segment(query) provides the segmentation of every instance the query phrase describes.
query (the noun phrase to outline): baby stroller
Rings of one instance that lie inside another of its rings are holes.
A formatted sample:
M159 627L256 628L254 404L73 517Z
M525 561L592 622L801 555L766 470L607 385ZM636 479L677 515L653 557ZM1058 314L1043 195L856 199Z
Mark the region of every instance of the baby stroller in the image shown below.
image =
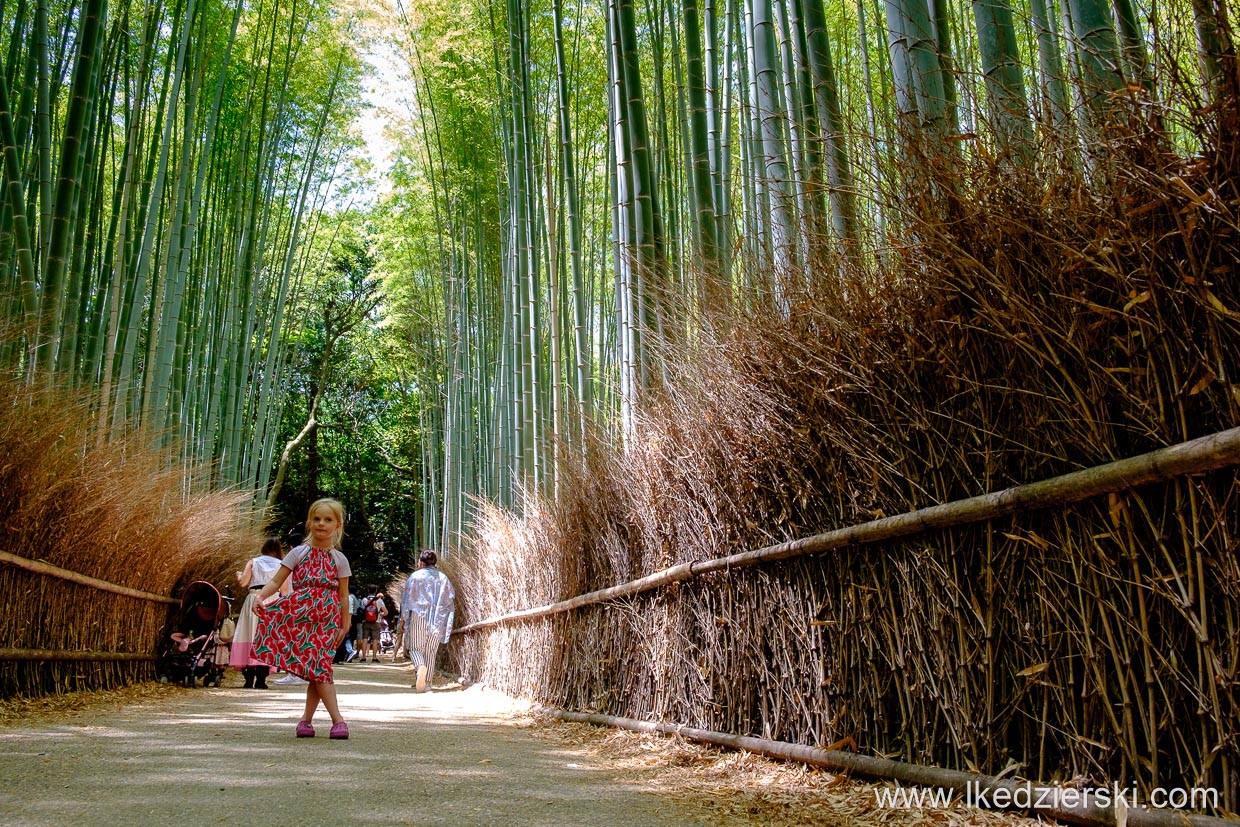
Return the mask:
M195 581L186 588L181 599L179 620L169 638L164 654L157 660L156 669L161 683L177 682L192 688L200 679L204 686L221 686L225 670L217 661L217 647L222 647L218 637L220 626L229 614L228 602L211 584L204 581Z
M394 651L396 644L396 639L392 628L385 618L380 623L379 649L381 654L388 654Z

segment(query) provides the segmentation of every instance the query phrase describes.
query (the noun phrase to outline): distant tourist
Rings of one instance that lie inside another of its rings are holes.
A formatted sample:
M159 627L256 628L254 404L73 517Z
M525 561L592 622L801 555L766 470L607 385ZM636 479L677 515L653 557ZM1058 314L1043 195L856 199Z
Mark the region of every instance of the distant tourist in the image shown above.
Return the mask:
M239 585L249 590L242 604L231 644L229 663L232 667L241 671L244 678L244 688L268 689L266 680L270 672L269 665L254 658L254 637L257 621L257 617L253 610L256 594L279 572L283 550L280 540L275 537L268 537L264 542L259 555L246 562L243 570L236 573Z
M307 682L304 712L294 731L298 738L315 736L311 721L321 701L332 721L330 739L348 739L349 730L339 711L331 661L348 628L348 582L351 572L348 560L338 547L342 538L345 515L341 503L333 499L320 499L310 506L306 524L308 542L293 549L283 560L279 572L256 596L256 612L260 618L256 634L256 657ZM293 586L290 593L267 605L262 602L275 593L291 573Z
M365 661L368 643L371 653L371 662L378 663L381 649L381 621L390 613L378 588L372 585L368 590L366 597L361 600L360 611L362 615L362 628L361 637L359 642L360 650L359 661Z
M419 555L419 567L407 580L401 599L401 620L406 640L406 649L416 673L414 686L417 692L424 692L433 684L436 657L440 644L448 642L453 625L455 592L449 578L436 567L438 557L434 551L426 550Z

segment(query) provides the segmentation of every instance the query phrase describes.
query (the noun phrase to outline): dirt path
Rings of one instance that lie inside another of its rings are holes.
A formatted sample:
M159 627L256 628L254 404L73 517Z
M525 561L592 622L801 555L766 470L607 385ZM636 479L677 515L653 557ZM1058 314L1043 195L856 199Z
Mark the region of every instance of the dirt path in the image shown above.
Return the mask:
M646 791L628 773L584 752L538 738L520 723L519 711L508 698L478 687L416 694L409 687L408 667L368 664L336 667L342 706L353 733L349 741L329 741L326 716L316 719L317 738L296 740L292 732L305 698L302 687L276 688L265 692L238 688L179 689L154 700L113 710L88 709L51 720L0 728L0 822L6 825L248 825L614 825L688 825L704 823L681 802Z

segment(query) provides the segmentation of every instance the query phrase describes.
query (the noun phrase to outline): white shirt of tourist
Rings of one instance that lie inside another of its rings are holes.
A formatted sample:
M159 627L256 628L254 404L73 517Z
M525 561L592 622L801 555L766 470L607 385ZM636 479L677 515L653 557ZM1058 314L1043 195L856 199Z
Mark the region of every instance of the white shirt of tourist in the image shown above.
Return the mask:
M252 559L250 588L260 587L267 584L277 573L281 565L281 560L275 556L261 555Z

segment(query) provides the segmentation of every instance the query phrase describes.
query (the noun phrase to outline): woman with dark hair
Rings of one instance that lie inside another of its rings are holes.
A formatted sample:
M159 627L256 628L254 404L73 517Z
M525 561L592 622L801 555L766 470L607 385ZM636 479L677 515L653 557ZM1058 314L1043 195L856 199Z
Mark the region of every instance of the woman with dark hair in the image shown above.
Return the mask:
M256 594L273 578L280 567L283 550L279 538L269 537L264 541L260 554L247 562L243 570L236 573L239 585L249 590L241 606L231 645L229 664L242 672L245 681L244 688L268 689L266 680L270 670L269 665L253 658L254 636L257 618L253 610Z
M437 651L441 643L448 643L454 619L454 589L448 577L436 567L438 557L434 551L426 550L419 555L419 567L407 580L401 599L401 619L406 639L406 649L416 673L415 688L418 692L427 691L433 682Z

